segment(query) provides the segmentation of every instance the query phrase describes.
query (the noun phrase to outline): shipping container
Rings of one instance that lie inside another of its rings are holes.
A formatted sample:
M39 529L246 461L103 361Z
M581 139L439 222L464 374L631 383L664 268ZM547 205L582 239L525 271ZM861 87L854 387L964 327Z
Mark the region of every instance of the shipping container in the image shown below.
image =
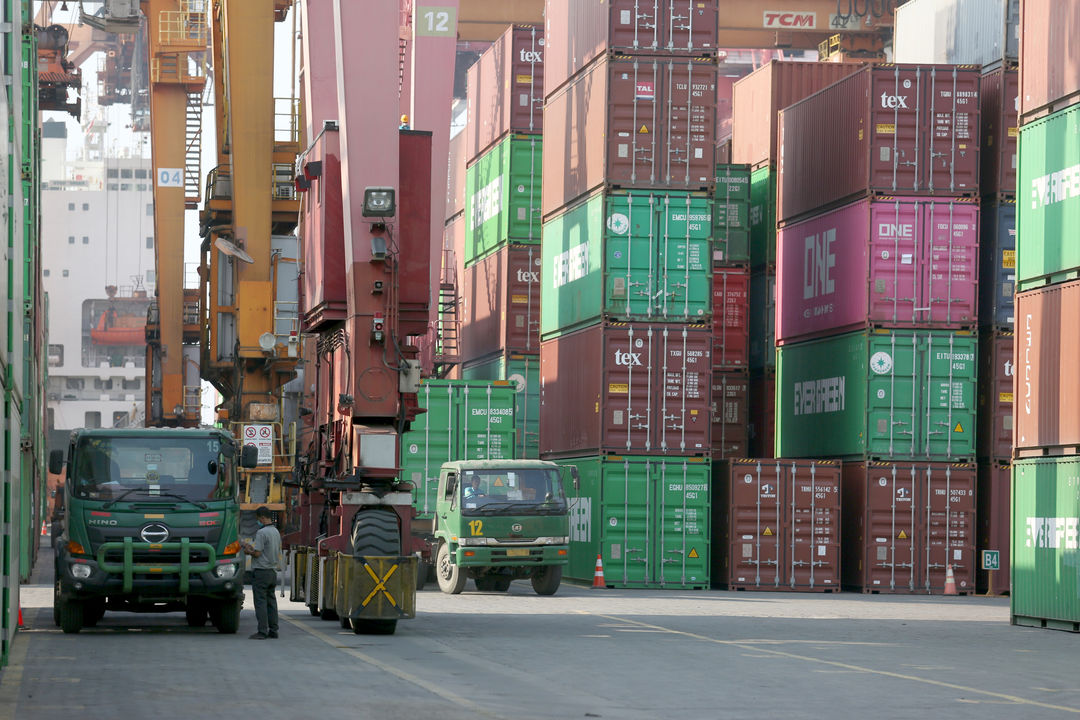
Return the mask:
M842 572L844 588L869 593L940 594L944 592L947 573L951 566L958 595L967 595L975 592L976 488L977 467L969 464L882 462L878 463L845 463L842 472L843 543Z
M605 584L612 588L708 589L711 490L710 463L703 458L617 457L593 457L559 460L560 464L577 466L580 477L580 488L566 488L570 503L570 561L563 573L566 577L592 584L598 555L602 558Z
M746 370L749 365L749 310L750 278L748 269L744 267L718 267L713 270L713 370Z
M549 97L573 77L600 57L615 54L714 57L717 49L716 42L718 27L718 0L668 0L644 3L639 0L609 0L605 2L583 2L579 0L548 0L544 9L545 33L548 38L546 64L546 93Z
M470 164L510 133L539 134L543 133L544 71L545 40L542 28L530 25L515 25L508 28L480 57L467 71L467 86L468 122L465 128L465 161Z
M1001 69L983 74L980 85L982 103L981 116L982 129L981 176L980 194L985 197L999 195L1014 196L1016 192L1016 175L1018 166L1017 147L1018 142L1019 74L1017 69Z
M1000 198L984 199L981 211L980 243L979 310L981 326L1012 327L1015 319L1014 300L1016 281L1016 200Z
M899 63L938 64L962 64L990 66L1008 63L1015 65L1019 57L1019 32L1020 0L909 0L895 11L893 61Z
M520 458L538 459L539 445L539 355L501 354L495 357L465 364L462 369L463 380L506 381L515 391L515 422L516 434L515 457Z
M712 230L713 242L713 261L717 264L747 263L750 258L750 176L749 167L744 165L718 164L716 172Z
M539 244L541 237L540 198L541 192L542 141L539 137L514 135L503 140L466 170L466 215L465 264L469 265L509 243Z
M1080 56L1076 54L1077 20L1080 16L1080 0L1023 0L1021 10L1020 35L1020 119L1022 125L1042 116L1080 102Z
M1018 192L1020 199L1017 210L1017 278L1019 291L1080 277L1080 243L1075 241L1080 233L1080 104L1022 127L1019 160Z
M768 267L751 275L750 300L750 370L758 371L776 368L776 337L775 333L777 301L776 282L776 273L774 268Z
M465 145L466 131L462 130L450 139L449 148L447 187L446 220L452 218L459 213L465 210L465 184L466 176Z
M1080 376L1076 371L1076 362L1080 352L1080 280L1020 293L1016 297L1016 393L1014 428L1015 457L1075 454L1080 451Z
M714 463L711 585L732 590L777 590L834 592L840 590L841 470L839 462L826 460L760 459L737 459Z
M978 361L976 336L942 331L881 330L855 333L779 347L777 354L777 455L788 457L842 457L875 459L970 460L975 458L975 435L976 381Z
M439 470L444 462L460 460L514 459L516 445L515 388L504 382L424 380L417 395L419 407L427 411L417 415L409 430L401 435L400 444L401 464L401 480L413 486L414 505L419 517L430 518L434 512Z
M545 134L543 212L545 220L597 188L620 189L709 190L714 183L716 62L658 57L604 57L574 77L566 86L548 97L545 107Z
M980 134L979 69L936 65L879 65L868 67L779 112L778 219L784 224L866 194L935 196L974 196L978 193Z
M1009 459L994 459L979 462L978 469L977 510L978 532L976 590L981 594L1002 595L1010 592L1011 511L1011 480L1012 468ZM998 568L993 570L984 569L982 552L995 550L998 554Z
M758 458L775 458L776 398L776 382L775 369L752 374L750 380L750 456Z
M777 112L856 72L861 66L854 64L773 60L735 83L733 93L732 146L732 162L749 164L756 169L765 166L775 166L779 160L777 126Z
M897 197L886 200L862 200L781 228L778 238L776 340L780 344L869 327L904 327L950 329L972 328L977 322L979 239L979 208L976 200L935 200Z
M541 254L539 247L530 245L511 245L503 248L466 268L459 292L462 302L460 337L460 357L467 362L500 353L516 353L539 354L539 347Z
M545 340L606 319L706 323L712 316L711 203L708 195L698 194L632 191L617 193L598 193L544 223L542 250L543 254L541 336Z
M707 326L679 326L655 323L625 324L600 324L541 343L541 370L540 453L546 459L596 453L667 455L708 455L711 443L711 329Z
M777 174L775 169L766 165L754 171L751 176L750 235L750 247L751 267L756 271L768 266L774 266L776 262L777 246L776 189Z
M977 455L981 458L1011 458L1013 443L1014 353L1014 334L1010 331L999 330L983 333L980 337L979 398L977 440Z
M304 259L301 290L303 302L301 313L304 320L303 332L316 332L330 323L342 321L347 313L346 267L341 187L341 166L337 133L325 133L312 143L311 157L321 160L321 173L305 196L304 211L304 231L301 235L301 252Z
M749 455L749 411L750 385L746 372L727 372L715 371L712 375L712 415L711 452L713 458L737 458Z

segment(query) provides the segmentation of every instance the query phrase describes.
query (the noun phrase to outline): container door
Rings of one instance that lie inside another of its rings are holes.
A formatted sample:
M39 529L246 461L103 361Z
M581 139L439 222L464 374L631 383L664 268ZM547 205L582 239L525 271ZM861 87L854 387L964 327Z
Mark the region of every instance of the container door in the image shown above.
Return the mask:
M713 252L714 263L744 263L750 261L750 175L744 166L718 165L712 218Z
M975 415L977 383L977 341L975 337L942 332L919 333L920 360L918 372L922 382L922 394L918 414L921 427L916 452L923 457L942 459L975 458Z
M569 524L570 550L568 564L564 572L567 577L590 583L594 577L596 557L604 549L601 545L602 474L602 461L594 459L559 461L563 465L575 465L578 469L580 481L578 490L574 488L572 483L567 483L565 489L569 505Z
M511 243L540 244L541 234L542 140L538 137L511 137L506 144L507 159L504 168L505 181L502 186L506 207L505 232Z
M604 462L603 506L600 518L604 575L607 583L616 587L643 586L649 583L654 574L653 537L654 490L649 479L649 466L647 462L625 460Z
M709 587L709 547L710 469L708 464L703 462L660 461L651 463L653 483L656 493L653 536L656 545L653 581L662 587L705 588Z
M609 196L607 202L604 258L605 262L605 311L610 316L622 319L654 319L654 300L662 271L657 265L657 249L664 241L659 235L657 204L659 197L653 194L632 193Z
M914 505L920 483L915 465L872 463L867 468L867 493L866 497L864 586L868 591L891 592L910 592L916 590L916 576L917 513Z
M604 340L603 373L600 409L604 416L600 443L603 448L619 452L649 452L653 450L654 423L660 422L655 415L658 408L652 404L652 384L656 383L654 363L654 343L659 341L651 327L639 328L632 326L606 328L603 333Z
M469 385L462 388L454 428L461 437L461 445L457 459L466 460L510 459L515 458L515 444L514 389L508 386L479 385Z
M783 534L783 521L781 510L780 488L783 482L784 470L779 463L758 463L754 465L742 464L732 466L730 485L730 505L728 534L730 545L729 573L728 584L730 589L772 587L781 587L780 551Z
M418 404L427 411L419 414L413 422L409 431L403 435L400 443L402 471L401 478L413 485L414 506L420 517L427 519L434 515L439 471L444 462L455 459L456 445L454 434L456 423L455 405L453 395L454 389L450 384L436 383L422 383L418 397Z
M922 169L917 190L931 194L974 194L979 188L979 155L976 149L979 145L981 100L979 92L980 76L978 69L940 68L922 72L920 80L923 87L922 108L918 115L923 126L920 130L919 164Z
M952 567L956 589L961 593L973 593L975 589L975 515L976 505L975 470L973 466L934 466L926 467L922 492L922 499L925 516L922 554L923 558L922 587L926 592L941 593L945 590L947 567Z
M610 90L607 100L608 106L606 169L602 175L610 185L625 187L657 186L661 184L662 158L658 157L660 130L664 118L662 108L662 64L654 58L636 57L631 60L613 60L609 62ZM585 104L598 100L602 103L605 99L592 97L585 100Z
M507 253L506 288L493 288L497 292L507 292L505 327L499 327L500 335L505 332L505 349L511 352L538 353L539 347L541 251L537 246L511 247ZM499 316L498 321L500 325L505 321Z
M657 395L651 405L659 414L651 422L654 446L659 453L685 455L704 455L710 451L712 429L710 421L712 369L711 353L712 334L710 329L672 326L662 326L656 343L657 353L650 378L655 382Z
M700 53L717 46L718 8L715 2L702 2L698 0L664 0L661 2L663 22L662 48L669 51L691 53Z
M512 356L507 364L505 378L515 390L516 406L515 404L517 437L516 448L516 458L539 458L539 358L527 356Z
M785 531L786 583L791 588L809 590L840 589L840 473L838 464L792 463L784 469L789 474L785 483L786 495L785 499L788 521Z
M692 58L677 60L668 60L662 64L666 102L663 106L664 116L664 155L662 159L662 184L676 188L709 189L713 181L716 128L717 69L714 60Z
M711 216L710 203L707 197L685 195L664 195L658 204L660 237L657 246L659 253L656 264L661 270L658 286L652 296L654 300L654 316L666 321L706 322L712 314L712 301Z
M870 204L870 286L869 291L870 317L881 323L912 325L922 318L917 278L925 261L921 239L924 230L919 221L919 204L896 199L891 201L877 201Z
M713 318L714 328L713 357L714 369L735 370L743 370L749 366L749 276L746 268L715 268L713 276Z
M924 168L926 161L919 149L925 146L925 123L921 115L927 111L922 105L927 77L925 71L897 66L871 70L872 85L869 100L871 106L870 153L871 187L881 191L904 193L925 193L927 189L921 179L926 175Z
M869 374L867 398L867 449L872 457L912 456L920 449L916 442L920 424L918 414L920 385L916 380L916 373L922 369L916 363L916 339L914 335L891 332L887 334L871 334L869 344Z
M914 204L920 209L921 241L920 253L922 260L919 264L921 277L920 299L916 321L946 328L974 326L977 320L977 286L979 255L978 206L971 202L933 202Z
M712 391L712 450L714 458L738 458L750 456L748 449L749 439L749 384L746 374L739 372L713 372Z

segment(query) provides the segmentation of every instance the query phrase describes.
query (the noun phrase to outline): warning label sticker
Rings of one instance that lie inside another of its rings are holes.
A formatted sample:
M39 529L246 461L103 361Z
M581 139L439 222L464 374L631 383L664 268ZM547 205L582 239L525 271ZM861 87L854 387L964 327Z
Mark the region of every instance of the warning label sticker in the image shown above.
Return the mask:
M876 124L876 130L877 134L895 134L896 130L894 124Z
M897 538L903 540L908 539L908 537L905 531L901 530L898 535Z
M1007 131L1008 137L1013 138L1018 137L1018 127L1009 127Z
M762 534L764 536L773 536L773 533L770 527L767 526L764 530Z
M519 84L533 84L533 75L526 75L520 74L516 76L516 82Z
M954 432L959 433L965 432L964 431L960 422L958 422L954 428Z
M696 548L691 548L691 549L688 555L688 558L699 558L699 556L696 550Z
M638 130L639 134L648 134L649 132L648 128L644 123Z
M1009 392L1010 393L999 393L999 402L1004 403L1011 403L1014 401L1014 397L1013 393Z
M511 296L511 304L529 304L529 296L522 294L515 294Z
M1016 250L1003 250L1002 255L1002 269L1016 269Z
M609 394L628 394L629 390L628 384L622 383L610 383L608 390Z

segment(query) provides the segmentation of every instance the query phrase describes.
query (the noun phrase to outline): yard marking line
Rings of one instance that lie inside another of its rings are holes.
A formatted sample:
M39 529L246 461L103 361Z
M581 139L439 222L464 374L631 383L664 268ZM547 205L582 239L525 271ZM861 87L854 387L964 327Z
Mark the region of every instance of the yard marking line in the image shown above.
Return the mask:
M375 667L447 700L463 708L482 716L502 720L509 720L504 716L495 714L482 706L467 699L399 669L391 665L353 648L343 646L339 644L340 640L282 614L280 618L314 636L334 648L342 651L365 663ZM11 719L0 716L0 720L11 720Z
M1080 715L1080 709L1050 704L1009 695L941 681L882 670L808 656L742 643L738 641L726 641L684 631L675 630L630 619L578 610L580 613L648 628L660 629L672 634L679 635L717 644L737 647L744 650L826 665L888 677L926 684L949 689L986 696L1013 703L1072 713Z
M22 637L22 631L16 631L14 638L13 645L8 666L0 674L0 720L15 720L15 709L21 684L30 637Z

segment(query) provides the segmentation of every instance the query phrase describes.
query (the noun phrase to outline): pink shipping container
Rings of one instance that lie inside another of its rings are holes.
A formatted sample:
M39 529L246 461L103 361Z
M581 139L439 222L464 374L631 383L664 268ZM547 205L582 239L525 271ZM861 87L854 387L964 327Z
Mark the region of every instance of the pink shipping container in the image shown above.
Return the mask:
M465 269L460 291L462 299L461 356L466 362L500 352L509 353L535 354L539 352L540 284L539 280L541 259L540 248L536 246L508 246Z
M541 343L540 457L573 457L597 453L699 456L709 455L711 438L711 329L704 326L681 326L645 323L597 325Z
M742 267L713 268L713 324L714 332L713 355L713 368L717 370L745 370L749 364L749 288L750 278L749 269Z
M467 72L467 84L468 122L464 131L466 135L465 157L468 165L507 135L513 133L541 134L543 130L544 64L545 41L542 29L531 25L518 25L509 27Z
M1080 0L1021 0L1020 45L1020 116L1022 125L1080 101L1080 55L1077 51L1077 38L1080 31Z
M447 186L446 220L452 218L465 209L465 183L466 175L465 152L465 142L468 129L467 127L450 139Z
M712 454L714 458L733 458L744 457L749 454L749 406L750 387L748 378L745 372L723 372L717 371L712 374Z
M601 56L610 54L665 55L715 57L718 28L718 0L663 0L645 3L640 0L547 0L545 7L545 34L548 39L546 66L546 93L549 97L573 76Z
M854 64L820 62L814 63L774 60L733 84L732 162L749 164L755 167L777 164L778 156L777 114L780 110L811 95L858 70L861 66Z
M982 570L980 561L977 576L976 592L1000 594L1011 590L1010 573L1011 529L1011 466L1008 460L981 462L978 468L977 508L978 522L978 550L995 550L999 552L1000 569L993 573L992 586L989 572Z
M344 226L341 197L341 167L337 132L322 134L313 144L307 161L321 161L321 172L307 193L304 208L304 231L302 235L303 270L301 277L303 332L316 332L327 324L343 320L347 313Z
M776 339L779 344L868 327L958 329L977 323L979 212L977 201L895 198L887 200L863 200L782 228L778 238Z
M981 183L980 194L986 196L1003 194L1012 196L1016 191L1019 101L1018 97L1019 75L1017 69L999 69L982 76L980 89L982 100L981 120L982 124Z
M616 56L603 58L574 77L565 87L549 97L545 106L542 211L546 219L578 198L604 185L614 189L707 190L715 176L716 86L716 62L669 58Z
M781 111L779 118L778 217L784 224L867 194L935 196L972 196L978 194L980 134L980 73L976 67L936 65L879 65L866 68Z
M1012 332L998 332L981 334L979 342L980 361L979 374L979 397L977 439L977 457L1004 460L1011 458L1013 441L1014 357L1014 336Z

